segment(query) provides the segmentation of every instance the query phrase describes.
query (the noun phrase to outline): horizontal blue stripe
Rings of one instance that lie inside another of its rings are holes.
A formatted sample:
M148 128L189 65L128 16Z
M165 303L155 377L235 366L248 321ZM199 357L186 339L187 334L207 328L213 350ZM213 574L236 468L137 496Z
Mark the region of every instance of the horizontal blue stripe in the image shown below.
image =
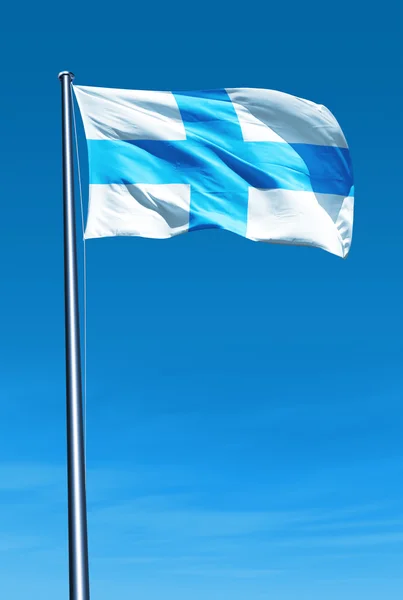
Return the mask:
M198 140L194 138L181 141L130 141L88 140L90 171L90 184L120 183L125 184L190 184L194 191L202 194L211 192L236 193L250 186L263 189L283 189L350 196L353 181L349 149L305 144L289 144L277 142L248 142L232 140L231 150L219 146L210 140Z

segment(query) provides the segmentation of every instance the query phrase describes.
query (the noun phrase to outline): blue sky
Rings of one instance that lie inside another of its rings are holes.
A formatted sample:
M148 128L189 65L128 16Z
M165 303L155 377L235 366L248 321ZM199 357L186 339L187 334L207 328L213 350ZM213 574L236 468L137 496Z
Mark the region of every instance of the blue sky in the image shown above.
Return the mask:
M3 59L0 104L2 118L1 321L0 372L0 594L10 600L67 598L63 282L59 70L73 69L78 84L147 89L194 89L250 86L279 89L326 105L335 113L349 141L355 171L356 217L352 251L346 262L319 250L258 244L222 231L201 231L167 241L120 238L88 241L88 490L92 588L94 599L145 600L340 600L397 600L403 593L402 383L403 335L402 311L401 86L399 51L399 6L389 1L372 8L363 2L303 3L285 3L155 3L140 7L131 2L110 4L70 2L64 18L59 4L9 4L2 13L0 44ZM86 182L85 148L80 124L80 148Z

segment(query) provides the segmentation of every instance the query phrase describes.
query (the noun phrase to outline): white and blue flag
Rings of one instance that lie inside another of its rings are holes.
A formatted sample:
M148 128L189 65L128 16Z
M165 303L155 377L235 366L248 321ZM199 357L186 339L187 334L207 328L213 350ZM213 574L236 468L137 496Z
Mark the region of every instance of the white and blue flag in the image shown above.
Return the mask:
M222 228L256 241L316 246L342 257L347 255L351 245L353 218L353 177L349 150L341 128L330 111L323 106L277 91L246 88L189 92L140 91L74 86L83 121L88 145L90 189L89 208L85 237L138 236L153 238L168 238L188 231L207 228Z

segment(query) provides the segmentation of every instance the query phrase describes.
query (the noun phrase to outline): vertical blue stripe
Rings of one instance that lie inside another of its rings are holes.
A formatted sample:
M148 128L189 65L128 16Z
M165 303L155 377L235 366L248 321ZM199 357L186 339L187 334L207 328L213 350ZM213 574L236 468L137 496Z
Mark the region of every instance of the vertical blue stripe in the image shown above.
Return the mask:
M174 94L179 108L186 132L187 140L197 142L205 142L209 153L214 153L213 162L219 163L222 159L216 151L220 148L231 152L232 144L244 140L236 112L226 90L211 90L199 92L179 92ZM217 190L216 182L212 182L210 189L208 176L204 180L204 185L198 189L192 189L190 207L189 230L215 227L229 230L242 235L246 235L248 204L248 187L242 179L234 173L234 184L223 190ZM227 167L223 164L225 172Z

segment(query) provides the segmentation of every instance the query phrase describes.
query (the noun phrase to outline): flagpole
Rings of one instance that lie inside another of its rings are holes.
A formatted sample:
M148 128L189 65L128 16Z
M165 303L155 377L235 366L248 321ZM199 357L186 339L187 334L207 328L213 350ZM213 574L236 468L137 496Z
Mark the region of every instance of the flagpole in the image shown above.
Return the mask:
M70 600L90 600L89 579L86 498L84 437L82 396L78 291L76 238L72 133L72 107L71 84L75 76L71 73L64 71L59 74L62 94L62 143L63 165L64 248L65 314L66 376L67 440L68 486L68 523L69 545L69 574Z

